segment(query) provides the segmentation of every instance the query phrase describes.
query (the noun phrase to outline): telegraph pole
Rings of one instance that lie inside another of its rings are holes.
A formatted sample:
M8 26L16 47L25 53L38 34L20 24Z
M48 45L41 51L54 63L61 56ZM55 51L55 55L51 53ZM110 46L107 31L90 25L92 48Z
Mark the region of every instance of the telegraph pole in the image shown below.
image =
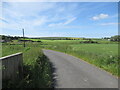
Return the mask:
M23 46L25 47L25 38L24 33L24 29L22 29L23 31L23 38L24 42Z

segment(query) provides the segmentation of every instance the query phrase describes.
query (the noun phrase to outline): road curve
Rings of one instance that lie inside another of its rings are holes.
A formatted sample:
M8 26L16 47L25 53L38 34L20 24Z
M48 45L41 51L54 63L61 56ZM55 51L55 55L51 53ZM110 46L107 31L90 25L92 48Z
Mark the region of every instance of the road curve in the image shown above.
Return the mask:
M43 51L46 56L50 59L50 61L52 64L54 68L55 69L53 75L54 73L54 79L56 82L55 81L55 85L56 83L55 88L118 88L118 79L115 77L106 72L105 71L98 68L85 62L85 61L79 59L73 56L68 55L60 52L50 50L46 50L44 49Z

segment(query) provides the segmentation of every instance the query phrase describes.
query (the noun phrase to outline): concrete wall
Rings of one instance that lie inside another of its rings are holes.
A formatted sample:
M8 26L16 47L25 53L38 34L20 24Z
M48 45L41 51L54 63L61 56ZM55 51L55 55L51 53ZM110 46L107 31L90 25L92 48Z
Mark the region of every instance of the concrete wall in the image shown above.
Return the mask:
M22 64L23 66L23 57L22 53L18 53L14 54L0 58L1 61L2 59L2 80L10 80L8 79L13 80L14 80L19 77L20 79L22 76L23 68Z

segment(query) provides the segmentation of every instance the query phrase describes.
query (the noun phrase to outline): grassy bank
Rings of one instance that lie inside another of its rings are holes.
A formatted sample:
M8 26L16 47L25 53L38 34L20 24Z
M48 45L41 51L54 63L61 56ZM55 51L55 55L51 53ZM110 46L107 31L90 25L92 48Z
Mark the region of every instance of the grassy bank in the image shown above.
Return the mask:
M52 81L52 76L50 64L48 59L42 52L41 48L39 47L32 46L26 47L25 48L21 45L3 45L2 54L2 56L4 56L19 52L23 52L23 78L24 79L20 80L19 79L14 82L8 81L10 82L4 83L3 82L3 87L8 88L43 88L47 87L47 88L51 87Z

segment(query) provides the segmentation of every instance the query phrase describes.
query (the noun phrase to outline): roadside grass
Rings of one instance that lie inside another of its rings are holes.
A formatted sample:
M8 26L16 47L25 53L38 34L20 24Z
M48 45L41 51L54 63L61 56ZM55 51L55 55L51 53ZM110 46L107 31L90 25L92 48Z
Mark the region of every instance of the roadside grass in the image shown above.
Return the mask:
M47 88L45 87L50 88L52 83L52 76L50 64L48 59L42 52L41 48L39 47L33 46L25 47L25 48L21 45L3 45L2 54L2 56L4 56L19 52L23 52L23 78L21 81L19 78L14 82L7 82L7 84L3 84L3 87L6 88Z
M118 73L118 69L119 67L118 62L118 58L120 58L118 54L118 44L66 44L56 43L58 44L47 45L41 46L47 49L51 49L54 50L59 51L70 54L77 57L82 59L101 68L102 68L107 71L113 74L113 75L120 76L120 73Z

